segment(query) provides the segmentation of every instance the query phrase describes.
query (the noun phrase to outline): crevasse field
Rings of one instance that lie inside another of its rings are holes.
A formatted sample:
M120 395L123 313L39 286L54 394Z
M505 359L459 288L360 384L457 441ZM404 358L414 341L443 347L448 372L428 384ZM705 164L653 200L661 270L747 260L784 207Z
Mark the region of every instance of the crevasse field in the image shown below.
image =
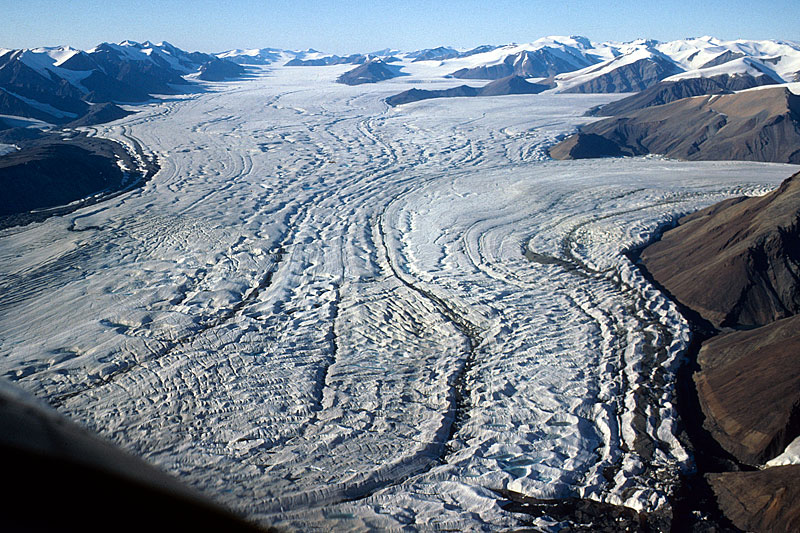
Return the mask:
M89 130L157 158L162 168L144 188L72 214L0 232L0 372L64 413L224 503L261 522L301 530L402 528L488 530L530 524L532 517L503 511L497 488L548 499L575 495L651 511L665 508L671 485L692 462L676 439L673 376L688 344L688 328L674 306L647 282L622 253L645 242L674 217L733 195L764 193L792 173L794 167L772 164L669 161L658 157L556 162L547 159L547 146L583 122L586 109L620 96L555 94L429 100L391 109L381 99L413 86L444 87L460 83L415 76L355 88L333 83L348 67L287 67L260 70L252 80L209 85L210 92L165 99L126 119ZM537 518L537 527L556 526Z

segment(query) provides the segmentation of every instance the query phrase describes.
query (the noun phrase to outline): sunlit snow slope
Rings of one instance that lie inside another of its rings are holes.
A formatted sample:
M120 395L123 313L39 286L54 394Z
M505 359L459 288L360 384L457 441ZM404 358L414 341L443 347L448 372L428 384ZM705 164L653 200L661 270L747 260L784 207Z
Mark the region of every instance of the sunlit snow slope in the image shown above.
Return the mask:
M746 163L689 163L650 158L554 162L544 156L547 145L585 121L583 111L614 96L542 95L431 100L388 109L382 99L421 81L412 77L353 88L334 83L345 67L274 68L251 80L210 86L214 92L164 100L127 119L91 130L97 135L143 146L158 156L162 169L143 189L64 217L0 232L0 372L77 420L259 521L300 529L410 527L485 530L524 525L530 517L503 512L492 489L505 488L539 498L578 495L648 510L664 509L676 472L690 463L675 437L672 374L688 341L688 329L674 307L650 286L622 254L677 215L735 194L763 192L794 172L789 166Z

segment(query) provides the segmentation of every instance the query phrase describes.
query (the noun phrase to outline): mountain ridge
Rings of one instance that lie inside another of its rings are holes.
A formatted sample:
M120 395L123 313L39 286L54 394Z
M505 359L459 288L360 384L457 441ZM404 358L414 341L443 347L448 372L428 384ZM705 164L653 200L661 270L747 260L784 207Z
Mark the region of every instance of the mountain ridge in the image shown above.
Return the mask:
M800 164L800 97L784 87L768 87L735 93L706 95L684 98L660 105L638 109L583 126L578 134L557 144L550 149L551 157L558 159L601 157L613 155L640 155L654 153L687 160L744 160ZM575 147L586 141L588 135L601 136L616 149L600 151L587 150L579 156Z
M82 118L81 124L97 123L103 115L91 111L93 104L119 104L142 103L152 99L154 94L178 94L194 83L184 77L197 72L198 78L215 81L243 75L245 71L238 65L210 54L184 51L166 42L159 43L124 41L118 44L102 43L86 51L63 46L28 49L0 49L0 114L19 116L41 120L53 124L68 124ZM124 112L119 108L112 116L123 116Z

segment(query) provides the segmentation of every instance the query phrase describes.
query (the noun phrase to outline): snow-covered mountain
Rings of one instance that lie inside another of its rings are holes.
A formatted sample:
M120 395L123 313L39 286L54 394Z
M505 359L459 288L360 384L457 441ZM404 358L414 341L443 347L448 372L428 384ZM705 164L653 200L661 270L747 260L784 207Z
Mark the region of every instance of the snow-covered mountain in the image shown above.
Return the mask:
M274 48L257 48L255 49L234 49L216 54L218 58L228 60L241 65L266 65L280 62L287 55L287 51Z
M419 50L405 54L405 57L415 61L436 60L445 60L460 57L460 52L454 48L442 46L437 48Z
M393 55L401 53L396 50L387 48L383 50L367 53L360 53L343 56L327 53L312 49L300 50L289 50L274 48L255 48L253 49L235 49L215 54L219 58L243 65L274 65L297 66L321 66L347 64L360 65L374 59L382 59L386 61L397 60Z
M354 54L347 56L341 56L313 51L303 53L299 53L284 65L289 66L321 66L347 64L351 64L356 65L363 64L369 61L372 57L362 54Z
M613 56L613 50L603 45L596 45L583 37L546 37L530 43L521 45L513 44L495 48L482 52L465 54L459 57L465 61L454 62L453 67L461 66L452 72L452 77L471 79L497 79L512 75L531 77L546 77L565 72L574 71L597 63L603 59Z
M315 50L291 51L271 48L227 51L216 55L241 64L266 64L296 66L318 66L365 63L376 57L426 68L428 73L434 76L491 80L512 76L531 78L549 78L558 91L584 93L637 92L646 89L663 80L674 81L688 78L753 77L758 85L789 82L800 80L800 44L788 41L768 40L744 40L724 41L709 36L664 42L642 39L629 42L594 42L583 36L548 36L526 44L487 45L465 50L444 46L405 52L387 48L378 52L340 56Z
M532 78L552 78L560 92L636 92L647 88L662 80L675 80L689 78L748 75L757 78L765 77L775 84L800 80L800 44L788 41L766 40L744 40L724 41L711 37L694 38L665 42L642 39L630 42L614 42L596 43L579 36L554 36L542 38L527 44L513 44L497 47L483 47L470 51L445 54L450 49L438 48L441 56L428 58L420 52L397 54L400 58L414 62L426 62L441 75L469 79L498 79L512 74Z
M190 83L183 76L196 73L199 79L217 80L221 77L240 75L245 71L239 66L209 54L184 51L166 42L159 43L124 41L118 44L104 43L84 52L67 46L29 49L0 49L0 114L26 117L56 124L68 123L86 115L96 103L136 103L150 100L153 94L174 94L181 91L180 86Z
M408 52L387 49L367 54L335 55L311 49L295 51L272 48L237 49L214 54L184 51L168 43L137 42L103 43L85 52L65 46L19 50L0 49L0 114L24 117L54 124L70 123L88 114L93 104L134 103L147 101L155 94L171 94L182 91L180 87L190 82L184 76L214 81L241 76L245 71L241 65L320 66L349 64L362 65L377 58L397 64L403 71L424 72L425 76L494 80L510 76L545 79L556 91L582 93L639 92L664 81L673 82L706 78L727 89L800 81L800 44L789 41L767 40L741 40L725 41L710 37L692 38L667 42L648 40L597 43L580 36L550 36L526 44L486 45L463 51L445 46ZM103 116L118 116L118 111L104 110Z
M702 37L661 43L657 41L639 40L628 43L606 43L614 52L614 57L589 67L556 76L556 82L561 90L567 92L632 92L645 89L662 80L675 81L681 79L725 76L734 77L747 75L757 78L765 76L774 83L794 82L800 79L800 44L786 41L751 41L745 40L723 41L710 37Z

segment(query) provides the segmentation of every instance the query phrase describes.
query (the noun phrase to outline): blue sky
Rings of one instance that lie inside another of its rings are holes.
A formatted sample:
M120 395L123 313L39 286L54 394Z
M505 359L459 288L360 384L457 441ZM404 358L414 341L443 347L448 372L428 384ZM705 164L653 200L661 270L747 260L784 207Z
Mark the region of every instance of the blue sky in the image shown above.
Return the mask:
M641 37L668 40L692 36L712 35L724 39L786 39L800 41L799 0L750 1L740 0L617 1L559 0L385 1L316 0L270 1L222 0L131 1L99 0L0 0L3 19L0 31L0 47L15 48L66 44L85 49L104 41L139 40L168 41L184 49L216 52L234 48L275 47L293 49L312 48L339 54L365 52L388 47L409 50L446 45L465 48L480 45L531 41L546 35L582 35L596 41L633 39Z

